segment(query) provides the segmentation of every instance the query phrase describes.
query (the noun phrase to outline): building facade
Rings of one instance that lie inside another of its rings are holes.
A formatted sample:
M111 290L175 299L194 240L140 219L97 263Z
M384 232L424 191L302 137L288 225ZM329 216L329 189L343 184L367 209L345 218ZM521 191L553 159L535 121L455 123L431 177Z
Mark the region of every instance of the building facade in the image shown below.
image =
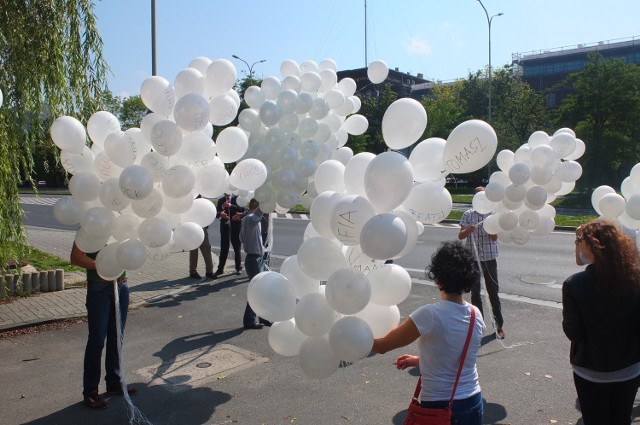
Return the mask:
M425 79L421 73L414 75L407 73L400 72L398 68L390 69L386 80L379 84L373 84L369 79L367 73L367 68L359 68L357 69L337 71L338 81L347 78L352 78L357 84L356 95L364 98L377 97L379 92L386 84L390 84L393 92L397 93L400 98L407 97L411 97L420 101L424 95L424 91L416 90L417 87L421 87L431 82Z
M551 109L559 106L562 100L572 91L572 87L561 84L570 73L582 71L587 61L587 56L591 53L598 52L606 59L623 58L627 64L635 64L640 65L640 35L628 39L604 41L590 44L580 44L576 46L564 47L541 51L522 53L516 53L512 55L512 61L514 72L521 76L537 92L546 92L546 106Z

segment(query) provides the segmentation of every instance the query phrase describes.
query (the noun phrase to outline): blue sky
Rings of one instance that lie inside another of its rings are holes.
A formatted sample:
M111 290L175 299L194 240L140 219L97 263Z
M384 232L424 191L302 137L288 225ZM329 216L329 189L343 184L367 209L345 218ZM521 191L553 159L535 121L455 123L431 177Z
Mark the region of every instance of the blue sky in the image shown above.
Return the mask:
M157 74L172 82L177 74L198 56L230 59L236 66L241 77L247 72L247 66L231 57L235 54L250 63L263 59L267 61L254 66L256 77L280 76L280 63L290 58L300 63L309 60L320 61L329 57L337 62L338 70L365 67L365 0L180 0L156 0L156 44ZM392 68L415 75L420 72L429 79L446 81L466 77L468 73L488 65L488 27L485 13L477 0L367 0L367 28L368 62L383 60ZM640 14L640 0L482 0L490 15L502 12L504 16L494 17L491 29L492 63L494 67L510 63L514 54L640 37L637 19ZM95 11L104 45L103 52L110 67L109 86L113 93L120 96L139 94L140 83L151 74L151 0L97 0Z

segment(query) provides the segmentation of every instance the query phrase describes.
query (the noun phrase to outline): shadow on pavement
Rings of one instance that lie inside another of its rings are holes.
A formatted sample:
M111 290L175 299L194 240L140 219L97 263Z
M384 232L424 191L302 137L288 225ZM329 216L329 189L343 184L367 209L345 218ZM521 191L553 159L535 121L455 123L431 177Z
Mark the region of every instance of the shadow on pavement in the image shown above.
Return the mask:
M154 307L161 308L174 307L186 302L198 300L197 299L222 290L234 287L247 282L246 276L241 278L241 276L237 279L230 279L221 281L217 280L210 280L203 282L197 282L192 284L191 287L196 290L182 292L178 294L162 297L154 301L151 301L146 304L146 307ZM185 286L184 280L180 280L180 285L176 285L176 287L181 287Z
M133 404L155 425L173 424L190 425L197 425L208 423L215 411L216 407L225 403L231 399L231 395L206 388L193 388L177 393L172 393L165 390L160 386L144 387L139 384L135 384L139 393L132 397ZM25 423L25 425L46 425L63 424L67 425L82 424L103 425L124 424L128 423L128 407L122 397L111 397L108 401L110 406L104 410L95 411L88 408L79 402L44 417Z

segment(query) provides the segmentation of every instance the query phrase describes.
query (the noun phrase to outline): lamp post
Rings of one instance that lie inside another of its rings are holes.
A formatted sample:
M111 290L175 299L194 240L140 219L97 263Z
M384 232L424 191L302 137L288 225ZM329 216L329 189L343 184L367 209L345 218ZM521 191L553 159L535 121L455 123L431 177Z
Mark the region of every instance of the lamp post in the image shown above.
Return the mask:
M254 62L250 66L248 62L238 56L234 54L232 57L243 62L247 67L249 71L248 76L249 79L253 80L253 67L257 64L266 62L266 60L264 59Z
M490 16L486 9L481 0L477 0L482 7L485 13L488 25L488 57L489 61L488 70L488 119L490 123L492 120L492 78L491 55L491 26L493 18L498 16L502 16L504 14L501 12Z
M156 9L155 0L151 0L151 21L152 55L152 76L157 75L156 56Z

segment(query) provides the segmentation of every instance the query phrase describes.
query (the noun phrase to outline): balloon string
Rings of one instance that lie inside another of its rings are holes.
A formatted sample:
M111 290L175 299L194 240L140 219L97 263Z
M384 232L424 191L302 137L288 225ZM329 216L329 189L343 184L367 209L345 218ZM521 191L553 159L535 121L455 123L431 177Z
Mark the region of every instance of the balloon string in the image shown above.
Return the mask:
M121 388L123 393L124 398L127 404L127 415L129 419L129 424L134 425L153 425L138 408L133 403L128 393L128 387L125 372L125 365L123 335L121 325L121 318L119 294L118 285L117 281L114 281L114 298L116 322L117 342L120 373Z

